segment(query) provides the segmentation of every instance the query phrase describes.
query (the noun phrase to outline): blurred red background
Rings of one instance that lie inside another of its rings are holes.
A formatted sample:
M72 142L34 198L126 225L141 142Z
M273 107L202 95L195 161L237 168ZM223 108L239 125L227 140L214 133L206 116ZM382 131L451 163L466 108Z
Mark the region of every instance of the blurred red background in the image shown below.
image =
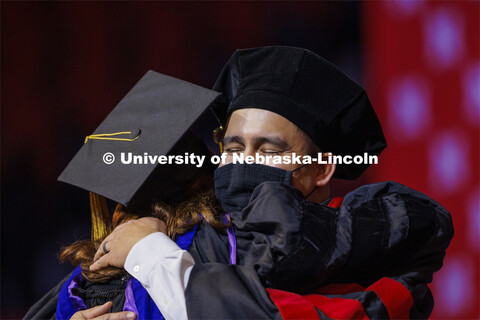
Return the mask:
M56 182L56 178L82 144L85 136L90 134L107 114L145 72L151 69L210 88L221 68L235 49L275 44L303 47L318 53L338 66L366 88L381 120L389 145L380 158L380 164L371 168L356 183L334 182L335 194L341 194L361 184L385 180L395 180L428 194L452 212L456 235L448 251L443 269L435 275L432 287L436 303L433 318L479 319L480 182L479 161L480 85L479 3L463 1L321 2L200 2L1 2L1 8L1 250L1 319L23 317L28 307L69 272L72 267L59 264L55 256L62 245L89 237L89 210L87 192Z

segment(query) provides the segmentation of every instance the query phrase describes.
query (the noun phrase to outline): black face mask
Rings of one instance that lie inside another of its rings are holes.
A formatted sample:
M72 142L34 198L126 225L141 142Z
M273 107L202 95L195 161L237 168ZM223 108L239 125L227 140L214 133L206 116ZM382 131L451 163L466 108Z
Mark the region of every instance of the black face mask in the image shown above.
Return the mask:
M292 184L292 176L293 172L305 166L305 164L291 171L285 170L279 168L258 164L228 164L215 170L214 175L214 184L216 196L222 207L228 212L241 210L246 207L250 199L255 188L263 182L268 181L278 182L290 185ZM316 187L307 195L306 199L312 194Z

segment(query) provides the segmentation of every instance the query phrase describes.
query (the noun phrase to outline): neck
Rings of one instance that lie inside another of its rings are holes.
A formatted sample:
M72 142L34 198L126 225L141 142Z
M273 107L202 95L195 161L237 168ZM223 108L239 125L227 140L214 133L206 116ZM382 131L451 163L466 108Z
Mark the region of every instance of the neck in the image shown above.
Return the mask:
M317 187L316 190L305 200L316 203L320 203L326 200L330 197L330 184L325 185L327 186L321 187Z

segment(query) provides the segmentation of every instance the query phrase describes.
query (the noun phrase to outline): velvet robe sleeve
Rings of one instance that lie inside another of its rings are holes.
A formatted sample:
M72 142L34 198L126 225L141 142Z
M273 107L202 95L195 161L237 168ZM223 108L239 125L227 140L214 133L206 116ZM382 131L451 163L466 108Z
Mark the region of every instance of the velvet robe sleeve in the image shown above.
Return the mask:
M434 200L392 181L363 187L347 195L341 207L334 209L304 201L292 187L276 183L263 183L257 187L247 208L238 213L231 213L237 236L239 267L206 261L196 264L192 271L186 291L187 312L190 319L222 319L227 318L270 319L370 319L427 318L433 309L433 299L427 285L431 282L433 273L441 267L446 250L453 235L453 229L450 214Z

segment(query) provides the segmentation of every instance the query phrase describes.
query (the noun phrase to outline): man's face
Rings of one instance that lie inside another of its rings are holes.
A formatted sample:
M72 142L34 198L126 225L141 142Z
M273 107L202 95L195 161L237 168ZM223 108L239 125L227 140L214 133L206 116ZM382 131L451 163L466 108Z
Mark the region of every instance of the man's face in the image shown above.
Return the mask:
M239 154L255 156L256 153L266 156L271 155L288 155L294 153L298 155L307 155L309 144L304 134L291 122L285 118L275 113L266 110L250 108L234 111L229 118L227 123L225 135L223 140L224 146L224 151L227 155L226 164L231 163L235 153ZM305 195L312 191L315 186L316 169L315 165L308 165L294 172L292 178L292 185L297 188ZM274 164L270 162L265 164L287 170L294 170L300 166L297 164Z

